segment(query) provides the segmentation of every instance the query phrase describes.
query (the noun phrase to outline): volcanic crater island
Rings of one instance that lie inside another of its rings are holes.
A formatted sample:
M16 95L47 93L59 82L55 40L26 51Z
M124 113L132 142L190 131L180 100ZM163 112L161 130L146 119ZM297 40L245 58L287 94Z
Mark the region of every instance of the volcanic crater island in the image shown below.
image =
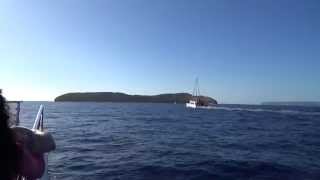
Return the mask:
M191 94L187 93L173 93L169 94L149 95L131 95L123 93L115 92L74 92L70 93L67 93L59 96L55 98L55 102L122 102L145 103L177 103L181 104L186 103L191 99L194 97ZM217 100L213 98L206 96L200 96L199 99L206 101L210 104L218 104Z

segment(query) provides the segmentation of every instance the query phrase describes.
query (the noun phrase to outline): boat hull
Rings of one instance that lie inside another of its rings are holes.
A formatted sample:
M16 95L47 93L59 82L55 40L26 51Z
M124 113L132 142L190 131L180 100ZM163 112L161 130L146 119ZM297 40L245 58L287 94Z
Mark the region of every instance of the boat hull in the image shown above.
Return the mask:
M196 104L192 103L186 103L186 107L189 108L195 108L193 109L197 108Z

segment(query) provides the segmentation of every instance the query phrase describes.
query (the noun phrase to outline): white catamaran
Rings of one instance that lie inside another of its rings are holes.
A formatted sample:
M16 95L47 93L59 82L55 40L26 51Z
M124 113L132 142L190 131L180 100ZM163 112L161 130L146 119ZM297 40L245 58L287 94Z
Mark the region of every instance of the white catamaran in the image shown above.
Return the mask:
M21 102L19 101L10 101L8 102L12 110L15 104L15 106L14 111L15 109L16 113L11 115L10 125L16 130L21 131L19 132L31 131L35 133L39 136L44 136L40 138L37 140L48 141L48 145L46 146L44 151L42 152L48 152L44 154L45 164L45 171L43 175L39 180L49 180L50 178L48 172L48 159L49 151L54 150L55 148L55 143L51 135L47 135L49 134L44 131L44 106L40 105L37 115L34 121L34 123L32 129L28 129L20 126L20 108ZM27 178L20 176L18 176L17 180L28 180Z

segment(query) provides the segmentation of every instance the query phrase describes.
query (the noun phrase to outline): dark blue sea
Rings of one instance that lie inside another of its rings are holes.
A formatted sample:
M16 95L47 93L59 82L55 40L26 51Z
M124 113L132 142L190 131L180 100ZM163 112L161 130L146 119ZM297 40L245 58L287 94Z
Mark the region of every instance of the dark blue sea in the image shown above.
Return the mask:
M49 169L51 179L64 180L82 179L87 180L100 180L104 179L117 180L218 180L246 179L257 180L271 179L308 180L320 180L320 108L312 107L251 106L239 105L222 105L209 109L188 109L183 105L166 104L112 103L61 103L45 102L45 124L56 139L57 150L49 155ZM23 102L21 116L23 125L30 127L36 115L40 102Z

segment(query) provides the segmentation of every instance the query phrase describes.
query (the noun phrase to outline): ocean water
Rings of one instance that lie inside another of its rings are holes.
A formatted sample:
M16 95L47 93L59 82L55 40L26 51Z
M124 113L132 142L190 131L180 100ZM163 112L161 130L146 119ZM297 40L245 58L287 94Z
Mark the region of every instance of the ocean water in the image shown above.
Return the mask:
M45 102L45 124L56 140L57 150L49 155L49 168L51 179L66 180L80 179L97 180L105 179L124 180L156 180L171 179L175 180L238 179L282 179L312 179L316 180L320 179L320 108L303 107L257 106L231 105L220 105L214 108L202 109L187 109L182 105L167 104L103 103L52 103ZM40 102L23 102L21 112L22 125L31 127Z

